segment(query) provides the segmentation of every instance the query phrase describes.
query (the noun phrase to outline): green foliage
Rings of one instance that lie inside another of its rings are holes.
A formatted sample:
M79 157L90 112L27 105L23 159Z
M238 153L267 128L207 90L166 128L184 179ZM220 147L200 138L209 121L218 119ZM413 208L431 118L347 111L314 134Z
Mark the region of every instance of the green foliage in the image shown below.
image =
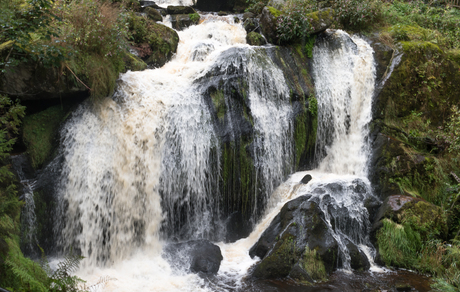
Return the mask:
M264 7L268 4L269 0L246 0L246 2L248 5L248 6L245 11L247 12L251 12L257 15L261 13L263 8Z
M277 19L277 34L280 42L285 43L303 41L309 39L309 33L311 30L311 23L312 19L309 18L307 14L317 9L317 5L316 1L304 0L287 0L281 11L281 13Z
M440 133L436 137L441 140L448 145L448 152L454 152L458 153L460 150L460 110L457 105L453 105L451 109L452 114L449 119L446 123L445 127L439 127Z
M460 44L460 11L457 9L444 6L432 6L424 1L400 1L398 0L384 6L383 13L385 20L391 24L413 25L417 25L424 28L440 32L447 41L447 47L459 48Z
M401 225L396 223L389 219L383 219L383 227L377 232L377 237L379 252L386 265L393 265L401 267L409 267L413 266L417 257L417 253L421 246L420 234L412 229L412 227L408 224Z
M306 41L304 48L304 50L308 58L312 58L313 56L313 49L316 39L316 35L307 38Z
M201 18L199 14L197 13L192 13L194 14L189 14L190 20L195 23L199 23L198 22L200 19Z
M333 7L336 13L337 20L344 28L349 29L355 30L360 29L366 29L370 27L378 22L382 19L382 2L377 0L373 0L369 1L365 0L338 0L334 2Z
M51 44L52 38L57 36L58 30L50 24L61 20L53 12L53 0L29 0L25 1L17 0L12 1L0 1L0 8L1 12L0 17L0 43L12 42L7 54L2 54L0 58L0 69L3 73L6 68L15 66L21 62L30 60L42 62L46 66L58 66L65 57L65 51L62 47L58 47Z

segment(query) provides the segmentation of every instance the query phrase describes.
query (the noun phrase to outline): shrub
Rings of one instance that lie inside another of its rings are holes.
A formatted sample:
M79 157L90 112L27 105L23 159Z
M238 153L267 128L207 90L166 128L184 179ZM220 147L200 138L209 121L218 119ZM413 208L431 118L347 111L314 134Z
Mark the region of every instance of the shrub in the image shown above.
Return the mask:
M317 4L311 1L305 0L288 0L285 5L281 11L281 15L277 18L277 34L280 41L286 43L298 41L306 41L309 36L308 32L311 31L311 26L310 22L313 21L307 17L307 14L317 9Z
M375 0L368 1L364 0L336 0L333 5L336 15L337 20L344 28L353 30L360 29L365 29L371 26L382 19L382 6L381 1Z

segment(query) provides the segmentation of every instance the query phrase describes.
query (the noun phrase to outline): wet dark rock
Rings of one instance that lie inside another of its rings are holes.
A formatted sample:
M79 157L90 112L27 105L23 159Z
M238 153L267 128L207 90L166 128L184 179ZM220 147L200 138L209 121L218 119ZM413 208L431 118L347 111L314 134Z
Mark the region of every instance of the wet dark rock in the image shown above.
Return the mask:
M247 6L247 4L245 0L197 0L196 3L196 8L202 11L211 11L215 12L224 11L231 11L242 12Z
M213 274L217 274L220 267L220 264L223 259L220 248L216 245L206 240L195 240L181 243L173 243L166 246L163 251L163 257L176 269L194 273Z
M247 34L246 38L247 44L254 46L261 46L266 44L266 42L263 36L260 34L256 32L251 32Z
M302 179L301 182L301 183L306 184L308 184L309 181L311 181L312 177L310 174L305 175Z
M166 10L168 14L172 14L170 15L177 14L193 14L197 12L191 7L189 6L168 6Z
M143 11L146 13L148 17L154 21L159 21L160 23L163 19L163 18L160 12L156 9L152 7L148 7Z
M412 289L411 285L407 283L396 283L395 287L397 291L403 292L407 291L411 291Z
M225 11L219 11L218 14L218 16L227 16L229 13Z
M257 278L273 279L285 277L289 275L298 277L305 281L309 279L318 280L324 280L326 274L332 272L337 262L338 245L336 241L329 232L326 224L324 220L324 215L317 204L313 201L309 201L310 196L306 195L293 200L285 204L278 215L274 219L270 225L264 232L257 243L250 249L249 253L251 257L257 256L262 259L256 266L253 272L253 276ZM310 270L308 266L313 264L318 267ZM313 270L323 271L317 275Z
M349 252L351 259L350 264L351 268L357 271L366 271L370 268L370 264L369 261L367 257L357 246L350 242L346 242L348 243L346 245Z
M251 233L252 227L250 222L244 218L243 214L241 212L237 211L230 215L226 221L226 229L227 233L226 238L226 242L234 242L238 240L239 239L247 237Z

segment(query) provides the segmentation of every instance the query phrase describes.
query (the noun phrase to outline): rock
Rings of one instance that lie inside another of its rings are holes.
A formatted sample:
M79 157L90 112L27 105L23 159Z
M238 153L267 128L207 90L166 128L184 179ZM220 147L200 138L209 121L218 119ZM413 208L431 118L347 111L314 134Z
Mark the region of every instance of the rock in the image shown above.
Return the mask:
M251 257L257 256L262 259L255 267L252 275L257 278L272 279L285 277L289 275L301 281L311 282L311 280L322 281L326 279L327 273L331 273L337 261L338 246L336 241L328 231L328 228L324 220L324 215L316 203L309 200L310 196L306 195L289 202L284 205L280 212L274 219L270 225L264 232L257 243L250 249L249 253Z
M226 221L226 242L234 242L241 238L245 238L246 237L251 233L252 227L250 222L244 219L244 217L242 213L238 211L230 215L228 219Z
M160 9L161 7L157 5L154 1L148 0L140 0L139 3L142 7L146 8L147 7L151 7L155 9Z
M165 247L163 251L163 257L176 269L188 272L208 274L217 274L220 267L220 264L223 258L220 248L216 245L206 240L195 240L186 242L170 244Z
M317 34L324 31L331 26L334 20L334 10L331 8L327 8L317 11L307 14L307 18L310 19L310 24L312 28L309 34Z
M160 23L163 19L163 18L160 12L156 9L152 7L146 7L145 10L144 10L148 17L154 21L159 21Z
M346 245L350 255L351 259L350 264L351 268L357 271L366 271L370 268L370 264L368 259L364 252L360 250L357 246L350 242L347 242Z
M310 174L305 175L302 179L301 182L301 183L306 184L308 184L309 181L311 181L312 177Z
M255 18L256 16L254 13L250 12L245 12L243 15L243 21L247 21L246 20L251 18Z
M276 29L277 17L279 16L280 12L280 11L272 7L264 7L262 10L262 14L260 20L260 24L262 32L265 37L269 43L276 44L278 43L278 39Z
M196 7L198 9L202 11L211 11L215 12L224 11L232 11L235 5L235 2L240 2L242 1L228 0L197 0Z
M197 12L191 7L189 6L168 6L166 10L168 14L174 15L175 14L193 14Z
M0 85L0 91L13 97L19 98L21 101L60 98L69 98L81 95L89 96L89 90L83 84L76 82L74 76L66 68L65 75L61 70L57 68L25 63L22 63L17 66L12 68L7 68L5 74L2 74Z
M200 18L199 14L195 13L196 14L179 14L171 15L171 23L173 28L177 30L182 30L192 25L197 25L199 22Z
M251 32L247 34L246 39L247 43L250 45L254 46L258 46L265 45L266 43L266 41L262 35L256 32Z
M141 71L146 69L147 68L147 64L138 57L133 54L127 52L124 58L125 66L125 72L129 70L132 71Z
M218 14L218 16L227 16L229 13L225 11L219 11Z

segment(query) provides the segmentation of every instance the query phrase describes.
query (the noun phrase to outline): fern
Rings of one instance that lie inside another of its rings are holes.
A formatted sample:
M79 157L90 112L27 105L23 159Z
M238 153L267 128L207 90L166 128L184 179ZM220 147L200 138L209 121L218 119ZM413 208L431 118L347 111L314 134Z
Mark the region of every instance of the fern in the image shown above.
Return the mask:
M17 265L17 264L9 259L8 258L5 262L11 269L11 270L16 277L19 278L23 285L24 286L28 286L29 290L33 291L48 292L48 288L47 290L44 285L32 277L26 269L22 266Z

